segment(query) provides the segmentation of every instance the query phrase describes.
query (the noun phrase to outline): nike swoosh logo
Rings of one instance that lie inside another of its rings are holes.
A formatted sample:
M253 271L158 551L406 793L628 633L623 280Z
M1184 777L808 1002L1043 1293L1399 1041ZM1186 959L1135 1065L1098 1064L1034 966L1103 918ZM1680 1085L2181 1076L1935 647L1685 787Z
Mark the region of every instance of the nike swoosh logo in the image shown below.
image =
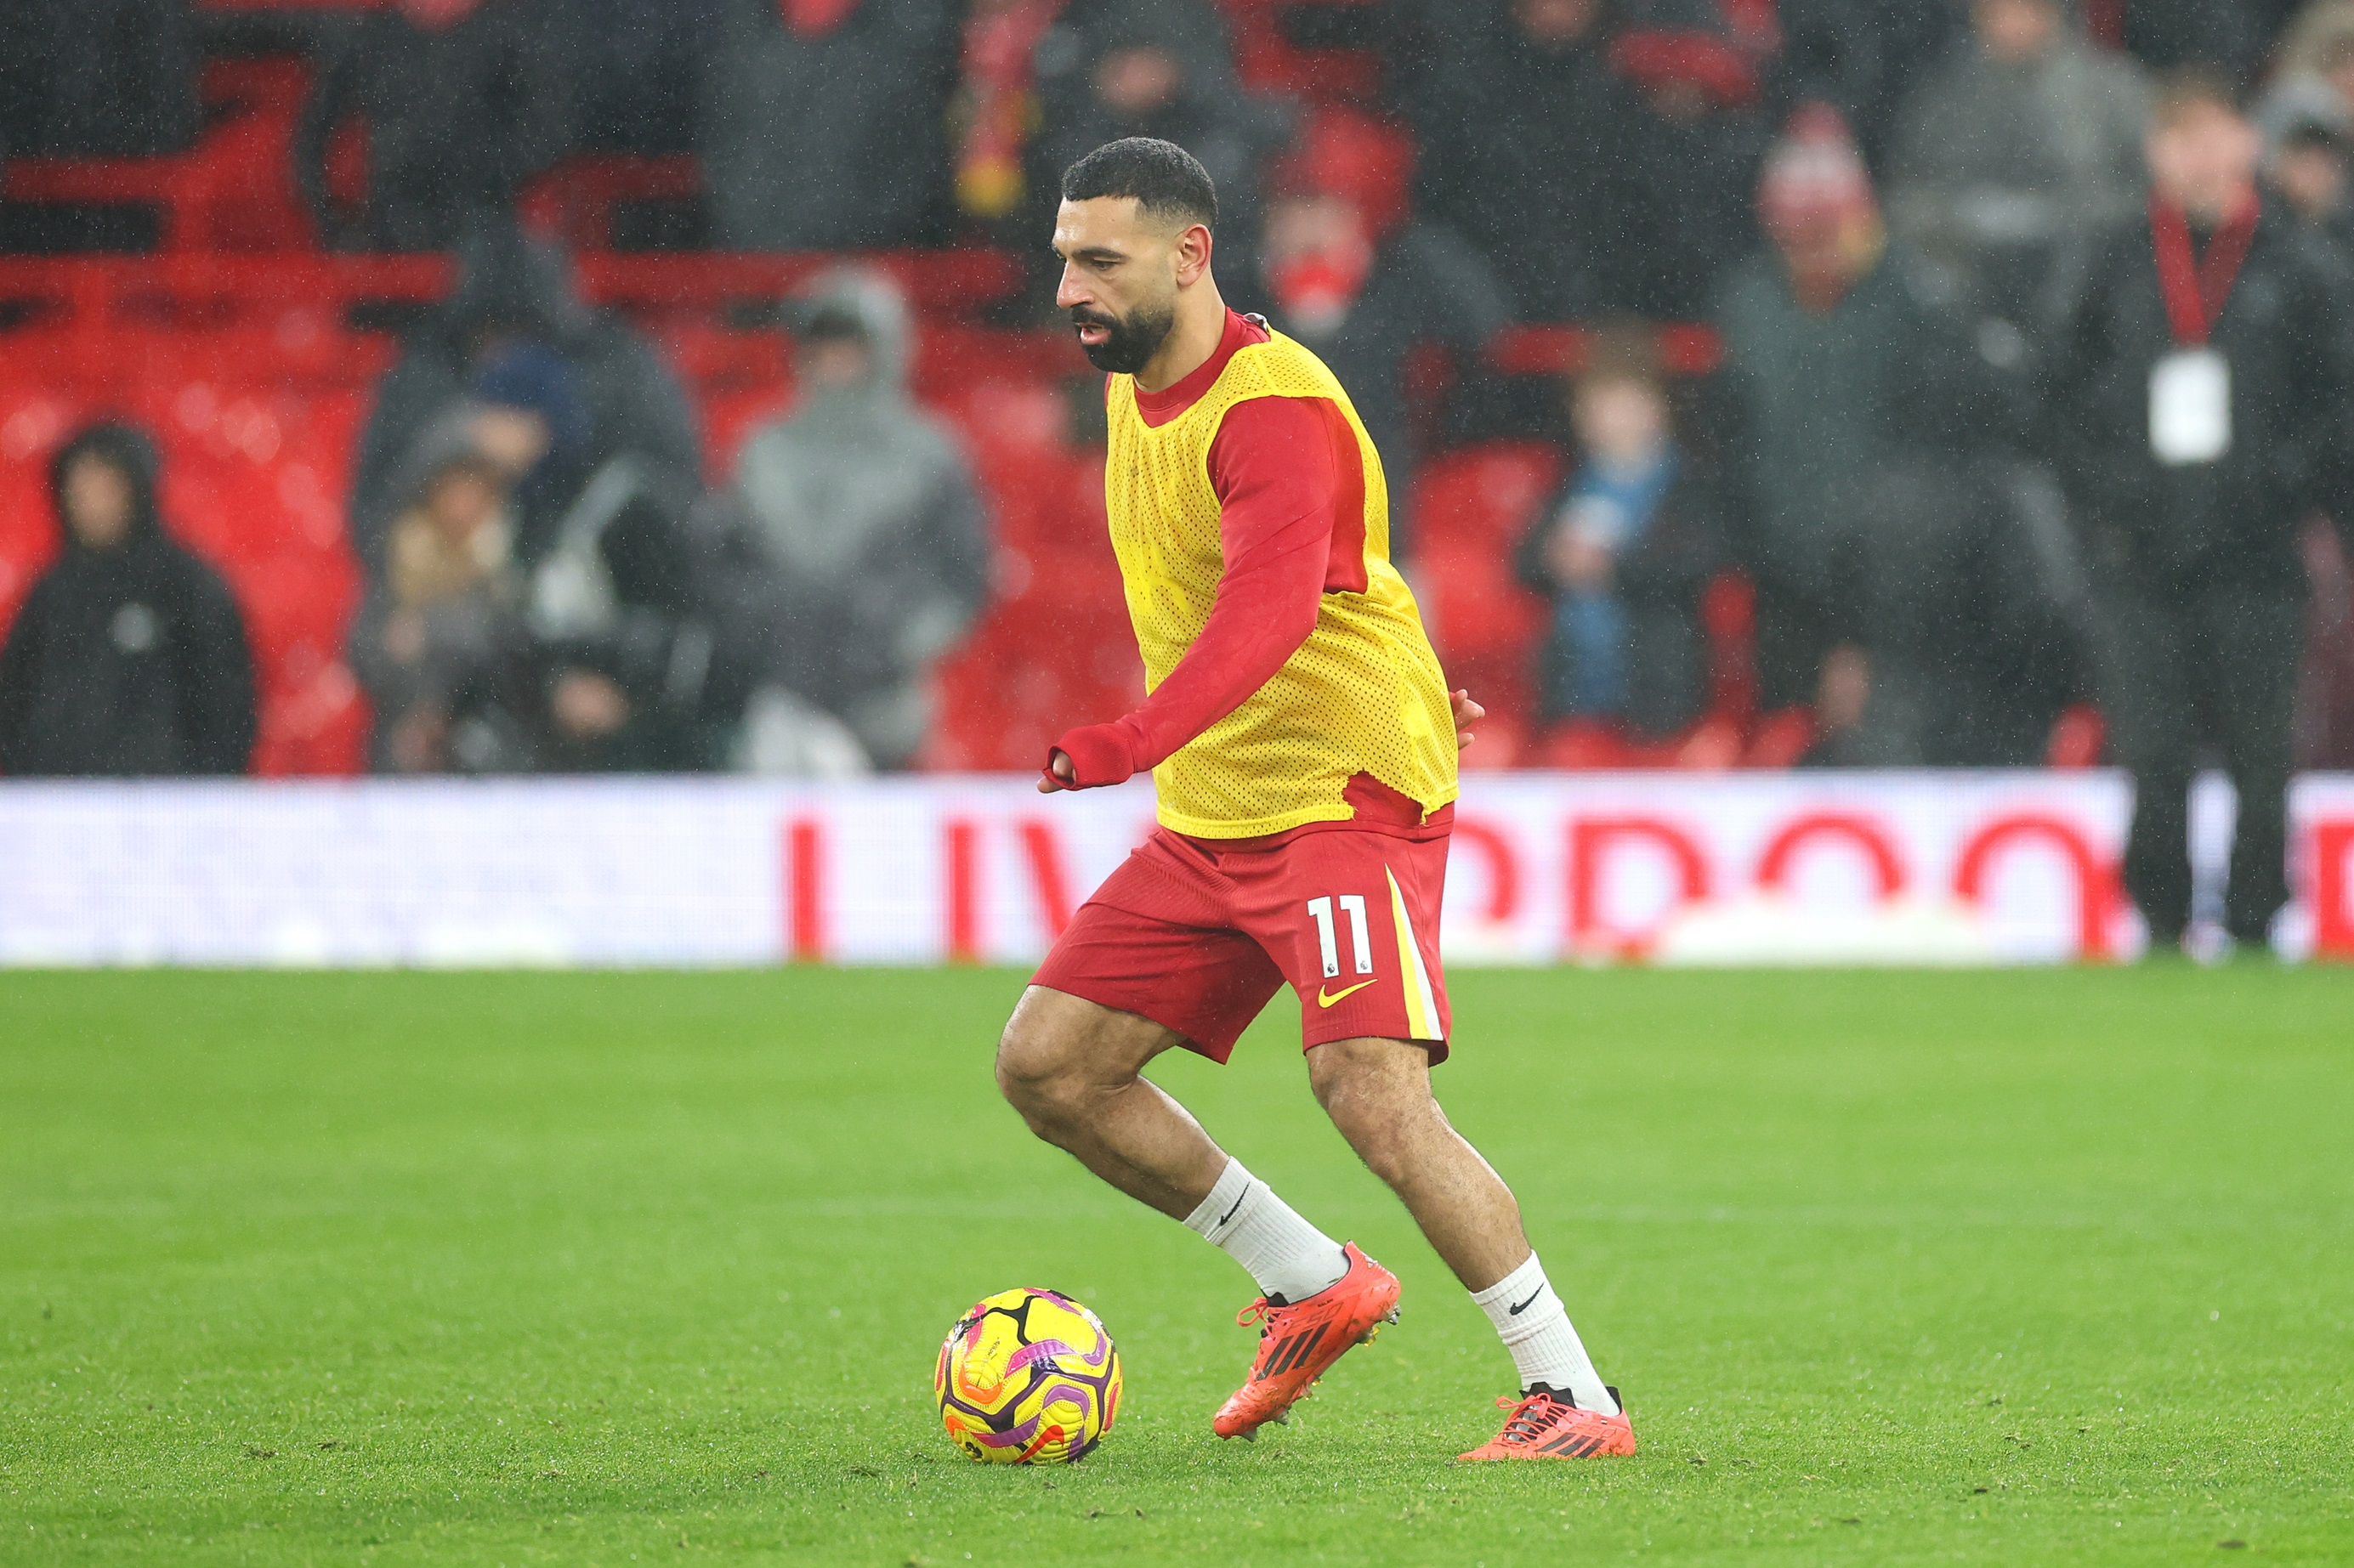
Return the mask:
M1231 1221L1247 1197L1248 1193L1246 1187L1245 1193L1238 1196L1235 1203L1217 1223L1220 1227Z
M1532 1292L1528 1298L1509 1308L1509 1315L1516 1316L1535 1300L1544 1287L1541 1285L1536 1291Z
M1373 984L1374 980L1366 980L1351 986L1336 993L1328 994L1325 989L1320 986L1318 996L1320 1007L1328 1008L1355 992Z

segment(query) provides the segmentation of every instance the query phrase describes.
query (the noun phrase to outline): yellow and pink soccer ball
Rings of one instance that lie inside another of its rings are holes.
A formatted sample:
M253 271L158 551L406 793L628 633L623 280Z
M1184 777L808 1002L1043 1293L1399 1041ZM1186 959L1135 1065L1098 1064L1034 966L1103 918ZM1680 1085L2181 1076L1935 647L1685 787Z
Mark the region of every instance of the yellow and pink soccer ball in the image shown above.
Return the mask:
M1076 1460L1093 1449L1113 1425L1123 1382L1117 1350L1100 1320L1084 1306L1055 1291L1021 1287L987 1298L961 1315L942 1346L936 1367L935 1388L947 1434L970 1458L985 1463L1058 1463Z

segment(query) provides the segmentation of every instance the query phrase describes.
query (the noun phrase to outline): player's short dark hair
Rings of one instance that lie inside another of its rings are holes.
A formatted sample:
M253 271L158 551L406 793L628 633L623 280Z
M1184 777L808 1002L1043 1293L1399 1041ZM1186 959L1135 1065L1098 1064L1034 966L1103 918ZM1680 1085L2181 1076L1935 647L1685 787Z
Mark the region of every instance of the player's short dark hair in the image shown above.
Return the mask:
M1106 143L1073 164L1064 174L1061 193L1065 201L1083 201L1104 197L1133 197L1143 212L1183 225L1198 223L1214 230L1217 219L1217 202L1213 180L1202 164L1183 148L1167 141L1150 137L1130 137Z

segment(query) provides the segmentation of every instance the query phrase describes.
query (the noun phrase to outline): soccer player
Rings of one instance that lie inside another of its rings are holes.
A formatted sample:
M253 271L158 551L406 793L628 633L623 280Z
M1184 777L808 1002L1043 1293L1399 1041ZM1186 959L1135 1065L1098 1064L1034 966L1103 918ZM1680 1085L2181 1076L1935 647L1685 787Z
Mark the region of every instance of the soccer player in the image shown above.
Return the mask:
M1134 137L1100 147L1066 171L1053 242L1064 266L1058 295L1084 351L1108 376L1109 524L1151 693L1134 713L1067 731L1048 752L1041 790L1110 787L1149 768L1156 779L1159 827L1076 915L1018 1003L998 1049L997 1080L1032 1129L1115 1186L1198 1232L1251 1272L1262 1295L1237 1320L1262 1326L1249 1377L1214 1418L1218 1436L1248 1437L1286 1413L1341 1355L1396 1317L1396 1277L1294 1212L1140 1070L1181 1045L1224 1063L1241 1032L1287 980L1299 996L1310 1086L1337 1128L1397 1196L1500 1332L1523 1389L1499 1436L1464 1458L1566 1458L1635 1451L1630 1421L1597 1373L1524 1234L1515 1199L1432 1099L1428 1068L1447 1057L1449 1013L1436 943L1462 729L1481 713L1464 693L1448 694L1408 589L1388 558L1388 512L1381 463L1342 387L1312 353L1225 305L1212 271L1215 192L1200 163L1172 143Z

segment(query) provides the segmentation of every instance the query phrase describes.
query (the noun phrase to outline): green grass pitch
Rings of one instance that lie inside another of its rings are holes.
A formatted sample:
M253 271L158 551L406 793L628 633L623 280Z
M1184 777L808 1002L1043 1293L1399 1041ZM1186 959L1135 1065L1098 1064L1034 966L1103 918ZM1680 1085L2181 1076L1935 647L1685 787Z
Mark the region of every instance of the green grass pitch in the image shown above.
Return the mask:
M1129 1204L1027 1137L990 1085L990 1046L1021 980L1005 972L0 976L0 1563L1547 1563L1610 1556L1677 1563L2354 1562L2354 973L2243 966L1982 974L1522 972L1457 976L1458 1056L1437 1075L1449 1113L1515 1184L1550 1269L1607 1375L1628 1391L1643 1451L1628 1461L1458 1467L1449 1457L1492 1433L1511 1372L1484 1321L1309 1100L1288 1009L1272 1009L1224 1072L1186 1058L1159 1076L1295 1205L1398 1269L1406 1315L1257 1446L1218 1444L1207 1418L1248 1361L1247 1278L1181 1227ZM1096 1456L1055 1471L974 1466L938 1430L928 1383L938 1340L971 1299L1020 1282L1070 1289L1099 1311L1122 1346L1129 1390L1118 1427Z

